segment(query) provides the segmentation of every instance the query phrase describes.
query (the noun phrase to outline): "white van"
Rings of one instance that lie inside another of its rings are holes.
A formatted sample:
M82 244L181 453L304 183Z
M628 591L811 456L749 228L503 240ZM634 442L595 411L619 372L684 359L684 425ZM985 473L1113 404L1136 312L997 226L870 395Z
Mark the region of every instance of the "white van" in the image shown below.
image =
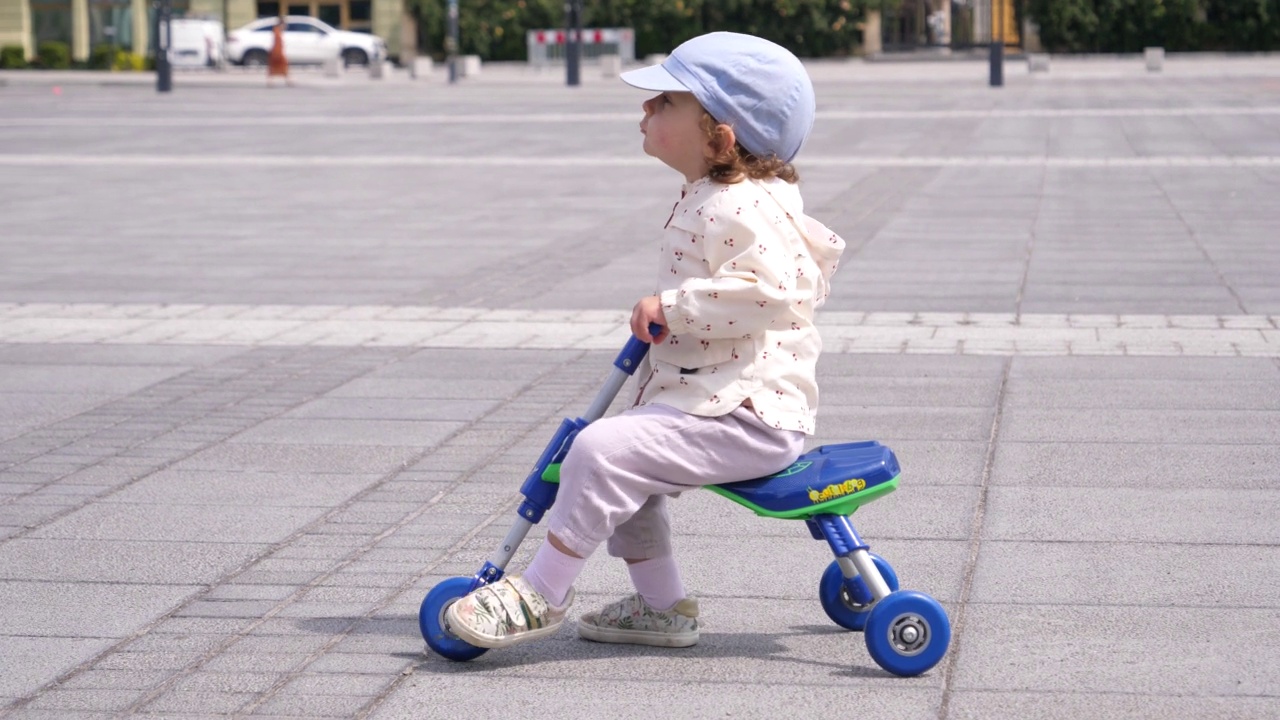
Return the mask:
M222 67L225 62L225 34L224 27L220 21L205 19L175 18L171 20L172 34L168 59L173 67L197 68L202 67Z

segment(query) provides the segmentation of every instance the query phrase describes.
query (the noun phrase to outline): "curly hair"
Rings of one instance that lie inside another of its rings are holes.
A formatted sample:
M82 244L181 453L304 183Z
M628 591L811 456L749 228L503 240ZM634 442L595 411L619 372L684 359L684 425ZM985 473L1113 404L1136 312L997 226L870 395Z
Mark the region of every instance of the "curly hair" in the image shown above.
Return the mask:
M704 111L700 124L708 139L718 151L710 158L708 175L712 180L727 184L737 183L747 178L761 180L776 177L790 183L798 182L799 176L795 168L775 155L759 157L742 147L740 143L735 142L733 146L723 147L721 125L714 117Z

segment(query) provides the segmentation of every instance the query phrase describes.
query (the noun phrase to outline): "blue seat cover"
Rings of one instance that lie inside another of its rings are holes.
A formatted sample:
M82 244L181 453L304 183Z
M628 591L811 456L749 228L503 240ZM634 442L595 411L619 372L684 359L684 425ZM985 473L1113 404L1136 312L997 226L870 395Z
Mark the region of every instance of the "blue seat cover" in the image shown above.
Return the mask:
M784 512L811 506L819 502L849 494L844 482L861 480L866 484L857 491L871 488L894 479L901 471L893 451L876 441L860 442L822 446L802 455L788 468L774 475L745 481L723 484L718 487L769 511Z

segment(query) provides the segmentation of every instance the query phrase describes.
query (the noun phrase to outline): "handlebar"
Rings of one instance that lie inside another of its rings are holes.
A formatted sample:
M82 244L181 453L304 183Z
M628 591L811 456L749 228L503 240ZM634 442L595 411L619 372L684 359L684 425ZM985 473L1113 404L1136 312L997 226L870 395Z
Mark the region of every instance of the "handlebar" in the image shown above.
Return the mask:
M629 375L633 374L649 350L649 344L632 335L614 362L614 366L621 370ZM664 327L656 323L650 323L649 328L650 335L655 337L663 331Z

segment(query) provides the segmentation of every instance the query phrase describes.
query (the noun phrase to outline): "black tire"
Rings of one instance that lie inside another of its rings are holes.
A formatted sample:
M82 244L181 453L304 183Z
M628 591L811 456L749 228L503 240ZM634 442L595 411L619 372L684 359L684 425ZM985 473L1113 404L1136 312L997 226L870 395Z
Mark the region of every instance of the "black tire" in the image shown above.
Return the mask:
M364 66L368 64L369 60L367 53L361 49L357 48L347 48L342 50L341 56L345 66L349 67L353 65L359 65Z
M246 67L265 67L268 63L268 53L260 49L250 49L245 52L240 63Z

